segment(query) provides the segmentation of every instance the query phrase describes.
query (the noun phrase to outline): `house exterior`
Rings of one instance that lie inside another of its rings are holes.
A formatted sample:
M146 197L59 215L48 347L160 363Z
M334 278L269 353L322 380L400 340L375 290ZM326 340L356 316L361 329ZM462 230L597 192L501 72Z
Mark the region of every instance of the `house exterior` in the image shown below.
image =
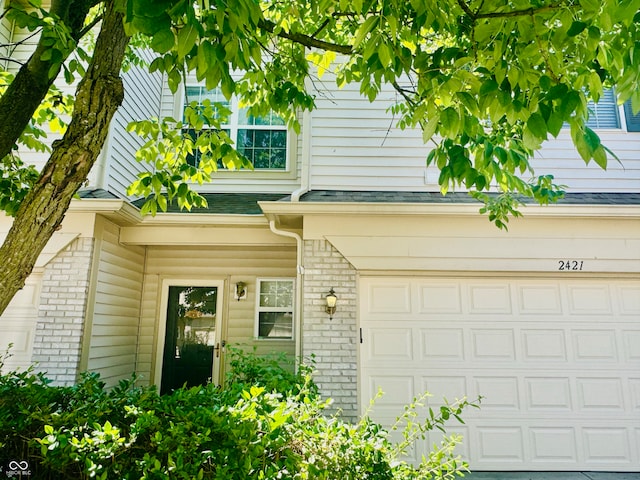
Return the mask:
M229 130L257 167L254 171L221 171L213 183L199 187L210 203L208 209L187 213L176 210L142 218L136 199L126 197L126 187L142 168L133 159L139 141L123 131L124 124L151 115L181 116L185 93L171 95L160 76L149 76L134 68L125 76L126 100L113 122L105 150L80 198L72 203L62 227L47 245L26 285L0 319L1 347L14 344L6 367L24 368L33 363L58 384L72 384L83 370L98 372L109 386L135 373L164 392L184 383L224 382L225 356L230 345L255 346L259 352L280 351L297 358L314 358L317 384L349 420L365 413L379 388L385 392L370 415L388 425L413 398L429 390L428 406L439 406L443 399L483 396L482 409L465 412L465 425L451 424L449 431L465 435L461 451L473 470L569 470L640 471L640 133L630 112L613 104L603 105L597 132L621 160L606 171L583 163L573 148L568 132L545 144L535 163L567 187L567 198L555 206L524 206L524 217L511 220L508 233L493 226L463 191L440 196L436 171L425 167L426 150L419 131L398 131L386 109L396 98L391 88L372 103L360 97L357 86L329 90L318 96L316 111L301 114L301 131L297 136L274 120L251 123L234 104ZM186 90L192 99L212 95L193 82ZM326 295L333 289L337 298L335 314L326 313ZM429 437L412 452L418 458L438 438ZM18 38L22 33L2 23L2 38ZM0 236L10 228L11 218L1 218Z

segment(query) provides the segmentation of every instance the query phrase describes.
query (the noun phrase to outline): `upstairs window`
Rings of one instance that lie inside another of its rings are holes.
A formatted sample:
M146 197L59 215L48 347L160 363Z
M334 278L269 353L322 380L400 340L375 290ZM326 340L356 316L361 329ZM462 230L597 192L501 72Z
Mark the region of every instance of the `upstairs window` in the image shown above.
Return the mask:
M240 154L246 157L256 170L273 171L286 171L288 166L287 162L288 154L288 133L284 120L273 113L258 117L249 114L247 108L239 108L237 99L227 100L219 89L209 90L201 86L187 86L186 91L186 97L184 107L195 101L200 107L207 100L224 108L216 111L216 119L221 122L221 129L226 132L233 142L236 149ZM196 166L199 161L199 152L194 152L194 155L188 158L188 163ZM192 130L188 132L195 138L196 132ZM227 110L231 111L231 115L225 115ZM223 168L221 163L218 167Z

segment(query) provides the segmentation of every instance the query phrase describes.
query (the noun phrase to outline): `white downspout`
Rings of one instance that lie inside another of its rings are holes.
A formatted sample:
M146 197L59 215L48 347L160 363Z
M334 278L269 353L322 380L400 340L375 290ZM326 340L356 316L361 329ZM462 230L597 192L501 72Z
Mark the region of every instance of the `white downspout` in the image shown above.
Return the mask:
M296 369L301 361L302 349L302 338L301 315L303 300L302 283L304 272L304 268L302 264L302 237L296 233L284 230L279 230L275 225L275 221L270 219L269 224L270 230L277 235L296 239L296 284L295 288L296 294L296 307L294 311L295 339L295 353Z

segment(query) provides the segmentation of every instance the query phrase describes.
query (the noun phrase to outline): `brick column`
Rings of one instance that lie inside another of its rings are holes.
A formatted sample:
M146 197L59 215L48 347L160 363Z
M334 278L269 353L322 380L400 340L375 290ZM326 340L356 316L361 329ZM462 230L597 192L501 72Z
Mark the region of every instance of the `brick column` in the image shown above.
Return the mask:
M42 290L35 335L32 360L37 364L36 369L43 372L57 385L72 385L78 377L90 275L91 263L93 251L93 238L79 238L73 242L46 266L42 281Z
M305 240L303 247L305 273L303 282L304 300L302 315L302 350L305 358L314 353L316 373L314 378L324 397L334 398L334 408L342 410L343 419L354 421L358 416L357 391L357 345L358 340L356 314L356 269L326 240ZM331 321L325 311L325 296L332 286L338 298L337 311Z

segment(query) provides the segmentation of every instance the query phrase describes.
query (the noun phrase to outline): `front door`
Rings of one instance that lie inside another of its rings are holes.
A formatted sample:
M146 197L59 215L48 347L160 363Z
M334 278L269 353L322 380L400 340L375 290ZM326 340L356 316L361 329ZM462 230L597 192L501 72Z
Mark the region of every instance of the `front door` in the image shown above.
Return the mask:
M170 285L168 289L166 317L166 328L164 344L160 393L168 393L184 385L191 387L217 381L217 373L220 350L219 338L221 317L219 297L221 292L218 286L182 286Z

